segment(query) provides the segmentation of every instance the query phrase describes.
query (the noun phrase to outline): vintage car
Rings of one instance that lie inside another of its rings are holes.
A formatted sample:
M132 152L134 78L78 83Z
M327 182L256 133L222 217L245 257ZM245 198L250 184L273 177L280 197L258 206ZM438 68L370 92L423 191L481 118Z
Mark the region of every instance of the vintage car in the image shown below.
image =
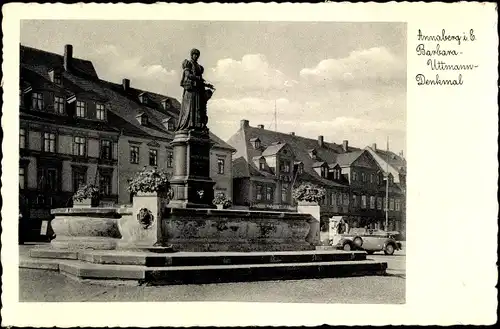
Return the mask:
M390 232L379 230L360 228L351 228L348 233L342 235L336 246L341 249L348 251L353 250L363 250L370 254L379 251L383 251L387 255L392 255L397 250L401 250L401 243L394 238L400 233L398 232Z

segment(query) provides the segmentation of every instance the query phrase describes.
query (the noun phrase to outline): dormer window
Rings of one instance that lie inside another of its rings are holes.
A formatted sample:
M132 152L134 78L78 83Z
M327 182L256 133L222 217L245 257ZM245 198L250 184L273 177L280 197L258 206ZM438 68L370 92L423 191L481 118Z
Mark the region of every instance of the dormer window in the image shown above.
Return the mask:
M304 167L302 163L301 162L298 166L298 173L301 174L303 173L304 169Z
M317 153L315 149L312 149L308 151L308 153L311 158L311 159L315 160L317 157Z
M261 142L259 138L254 138L250 139L250 141L252 144L254 148L255 149L259 149L261 146Z
M290 165L289 161L281 161L280 166L281 171L284 173L290 173Z
M259 170L265 170L265 161L263 160L262 159L259 163Z
M65 102L63 97L58 96L54 96L54 111L58 114L64 114L65 112L64 108Z
M44 105L43 94L39 92L36 92L32 93L32 109L37 110L43 110Z
M171 100L169 99L164 99L161 101L161 105L164 110L167 110L171 108Z
M60 71L56 70L52 69L54 70L49 71L49 76L51 81L55 84L59 86L63 85L62 84L62 75Z
M104 104L100 103L97 103L96 106L96 119L99 120L104 120L106 119L106 115L105 108Z
M146 93L142 93L139 95L139 99L142 104L147 105L148 105L149 101L149 98L147 94Z
M162 122L165 128L169 131L173 131L175 130L174 123L174 119L172 118L165 118L167 119L163 119Z
M323 166L322 168L321 166L321 177L326 178L327 176L327 168Z
M148 117L146 114L142 113L136 116L136 117L140 124L144 126L148 125L149 124Z

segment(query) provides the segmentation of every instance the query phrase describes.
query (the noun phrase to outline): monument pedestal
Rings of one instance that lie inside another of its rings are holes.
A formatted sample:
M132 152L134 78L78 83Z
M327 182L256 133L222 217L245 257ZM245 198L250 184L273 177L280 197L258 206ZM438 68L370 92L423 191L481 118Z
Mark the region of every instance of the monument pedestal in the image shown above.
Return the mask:
M173 198L170 202L169 207L176 208L216 208L212 203L214 196L214 191L213 187L215 183L210 177L210 154L211 144L208 129L192 129L188 130L177 131L172 142L175 163L174 168L174 174L170 182L173 194Z

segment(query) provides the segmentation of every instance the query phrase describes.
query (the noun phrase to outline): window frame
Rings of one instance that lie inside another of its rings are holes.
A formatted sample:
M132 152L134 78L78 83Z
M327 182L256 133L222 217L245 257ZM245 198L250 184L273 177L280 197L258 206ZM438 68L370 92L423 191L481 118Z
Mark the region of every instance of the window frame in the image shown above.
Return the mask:
M366 209L367 208L367 204L366 195L361 195L361 207L362 209Z
M111 173L104 172L100 171L102 172L99 172L99 190L102 196L108 196L112 195L112 180L113 178ZM108 184L104 186L102 183L102 182L104 178L109 179L109 180ZM104 189L105 187L106 189L106 190ZM109 189L109 193L108 191Z
M220 175L224 175L225 173L225 159L221 158L217 158L217 173Z
M81 136L73 136L73 154L74 156L85 157L87 156L87 137ZM81 147L83 147L83 152L81 152Z
M28 148L27 147L28 136L27 132L28 132L26 128L20 128L19 131L19 148L24 149ZM21 133L22 132L24 133Z
M100 159L107 160L111 160L113 157L113 143L111 140L103 139L100 142L100 150L99 155ZM105 157L104 154L104 150L108 147L109 147L109 150L108 157ZM106 147L104 145L105 143L109 143L109 146Z
M158 166L158 151L159 150L150 148L148 152L148 160L149 166L154 166L154 167ZM155 161L152 161L153 160Z
M129 151L130 159L129 159L131 164L139 164L140 162L140 147L136 145L130 145L129 147ZM138 151L134 153L133 150L137 150ZM135 157L133 157L133 154L135 154Z
M288 194L289 184L287 183L282 183L281 186L281 202L288 202Z
M76 100L75 109L75 116L79 118L86 118L87 116L87 102L83 100ZM80 115L79 111L82 110L83 108L83 115ZM79 105L83 104L83 107Z
M19 188L22 190L26 189L27 185L27 166L23 165L20 165L19 168ZM24 184L21 184L21 177L23 177L22 183ZM21 174L21 169L23 172L22 176Z
M255 184L256 194L256 200L258 201L262 201L262 194L263 186L259 184Z
M274 197L273 199L274 195L272 186L267 185L265 188L266 200L267 201L273 201Z
M32 100L31 104L31 108L34 110L43 111L44 109L44 96L42 92L33 92L31 95L31 100ZM40 98L34 96L38 96L39 94ZM35 105L36 102L36 107ZM38 105L41 104L40 106Z
M80 186L85 185L87 182L87 169L73 167L72 170L72 186L74 194L77 190L78 190ZM78 184L74 184L78 181L76 179L80 174L82 178L81 182L83 183L76 185Z
M61 96L57 95L54 95L53 103L54 105L54 112L57 114L65 114L65 98ZM58 101L59 99L60 101L60 102Z
M170 150L167 149L167 168L173 168L174 156L174 152Z
M106 111L105 104L97 102L96 103L96 119L101 121L105 121L106 119ZM100 114L102 115L99 115Z
M44 131L42 135L42 151L48 153L56 153L57 151L57 134L53 132L48 131ZM49 146L47 151L46 147L46 143L47 139L49 142ZM47 138L47 133L48 135L49 138ZM52 147L53 145L53 149L52 151Z

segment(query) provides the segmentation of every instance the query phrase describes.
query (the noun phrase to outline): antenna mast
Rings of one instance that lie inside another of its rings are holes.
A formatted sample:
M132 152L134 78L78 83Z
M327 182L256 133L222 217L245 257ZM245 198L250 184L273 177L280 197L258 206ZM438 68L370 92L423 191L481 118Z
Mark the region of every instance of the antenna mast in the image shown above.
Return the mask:
M274 114L275 128L275 132L277 132L277 114L276 99L275 101Z

